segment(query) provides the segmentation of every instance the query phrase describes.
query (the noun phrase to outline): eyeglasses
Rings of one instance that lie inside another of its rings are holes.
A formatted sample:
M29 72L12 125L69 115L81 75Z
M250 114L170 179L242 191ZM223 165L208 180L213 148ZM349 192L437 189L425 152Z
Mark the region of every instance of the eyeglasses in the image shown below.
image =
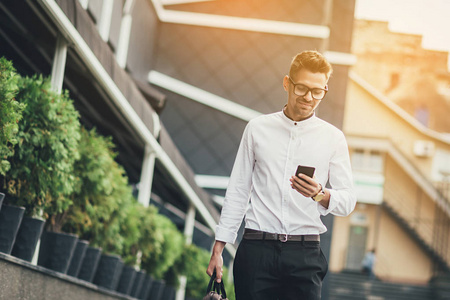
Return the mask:
M314 100L322 100L325 96L328 90L328 86L324 89L318 88L310 88L304 85L299 83L299 84L294 83L290 77L288 77L291 82L294 86L294 93L298 96L306 96L311 90L311 95Z

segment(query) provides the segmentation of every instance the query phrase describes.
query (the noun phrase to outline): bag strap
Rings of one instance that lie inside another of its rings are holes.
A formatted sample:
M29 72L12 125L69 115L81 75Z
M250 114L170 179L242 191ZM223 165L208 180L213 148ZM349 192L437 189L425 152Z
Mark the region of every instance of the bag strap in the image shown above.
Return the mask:
M215 268L213 272L213 273L210 279L209 283L207 287L206 294L208 294L211 290L213 288L215 289L215 284L214 287L213 287L213 283L215 279L216 275L216 273Z
M215 281L216 277L216 271L214 270L209 282L206 292L206 294L207 294L212 291L215 291L223 296L222 298L226 299L227 298L225 289L224 285L223 280L219 283L218 283Z
M219 283L215 282L216 285L217 283L216 289L217 293L222 295L223 300L224 299L227 299L226 293L224 285L223 280Z

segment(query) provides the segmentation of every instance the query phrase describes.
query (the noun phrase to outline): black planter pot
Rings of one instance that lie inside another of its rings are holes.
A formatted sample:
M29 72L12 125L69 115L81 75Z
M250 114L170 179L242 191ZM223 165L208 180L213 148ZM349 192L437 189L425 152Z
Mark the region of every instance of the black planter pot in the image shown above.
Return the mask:
M41 236L45 222L45 220L36 218L28 217L23 217L21 224L19 228L11 254L16 257L24 260L30 262L32 261L36 248L38 242Z
M150 290L152 285L153 279L150 275L146 274L142 286L138 299L147 300L147 299L149 296Z
M130 295L131 296L135 298L137 298L140 293L142 286L144 282L145 276L145 272L143 271L138 271L136 275Z
M64 233L58 233L45 231L42 235L39 253L38 264L39 265L44 267L61 273L66 274L73 254L78 240L78 238L76 235Z
M67 275L75 277L77 277L78 274L88 246L89 242L85 240L78 240L74 253L73 253L71 261L67 272Z
M0 251L7 254L11 254L14 242L22 220L25 209L24 207L11 206L7 205L3 205L0 211Z
M5 194L4 193L0 193L0 210L3 202L3 198L4 200Z
M99 263L102 249L94 247L88 246L82 263L81 267L77 276L80 279L90 282L92 282L93 279Z
M124 267L124 262L121 260L120 260L117 266L116 273L114 277L113 282L110 289L115 291L119 283L120 278L121 278L122 271Z
M123 294L128 295L130 295L134 280L136 276L136 271L133 267L129 266L123 266L118 285L117 286L116 291Z
M173 286L166 285L163 292L161 299L164 300L175 300L176 290Z
M152 285L150 291L149 298L148 296L147 300L167 300L162 298L165 286L165 281L163 280L153 280Z
M102 254L94 277L93 283L105 288L114 290L116 288L118 281L120 277L120 273L123 266L120 256L112 255Z

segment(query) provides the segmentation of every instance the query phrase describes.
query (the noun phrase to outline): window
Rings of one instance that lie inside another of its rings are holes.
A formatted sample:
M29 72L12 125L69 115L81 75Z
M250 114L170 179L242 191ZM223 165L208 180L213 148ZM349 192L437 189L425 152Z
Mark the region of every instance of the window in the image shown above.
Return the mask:
M366 172L383 173L384 167L384 155L380 152L375 150L371 150L355 149L352 154L351 159L352 157L352 166L353 170Z

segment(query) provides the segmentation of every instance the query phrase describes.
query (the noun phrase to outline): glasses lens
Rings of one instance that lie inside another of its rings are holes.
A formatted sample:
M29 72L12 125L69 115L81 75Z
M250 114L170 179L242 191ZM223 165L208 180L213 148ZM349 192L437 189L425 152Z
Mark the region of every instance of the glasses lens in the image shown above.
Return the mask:
M325 95L326 91L322 89L315 88L313 89L309 89L309 88L305 86L300 84L296 84L295 87L294 93L299 96L304 96L310 91L313 98L317 100L321 100Z
M309 91L308 87L305 86L301 84L297 84L296 86L295 84L295 92L294 90L295 94L296 94L300 96L305 96L308 92Z
M321 89L313 89L312 92L312 96L313 98L318 100L322 99L325 95L325 91Z

